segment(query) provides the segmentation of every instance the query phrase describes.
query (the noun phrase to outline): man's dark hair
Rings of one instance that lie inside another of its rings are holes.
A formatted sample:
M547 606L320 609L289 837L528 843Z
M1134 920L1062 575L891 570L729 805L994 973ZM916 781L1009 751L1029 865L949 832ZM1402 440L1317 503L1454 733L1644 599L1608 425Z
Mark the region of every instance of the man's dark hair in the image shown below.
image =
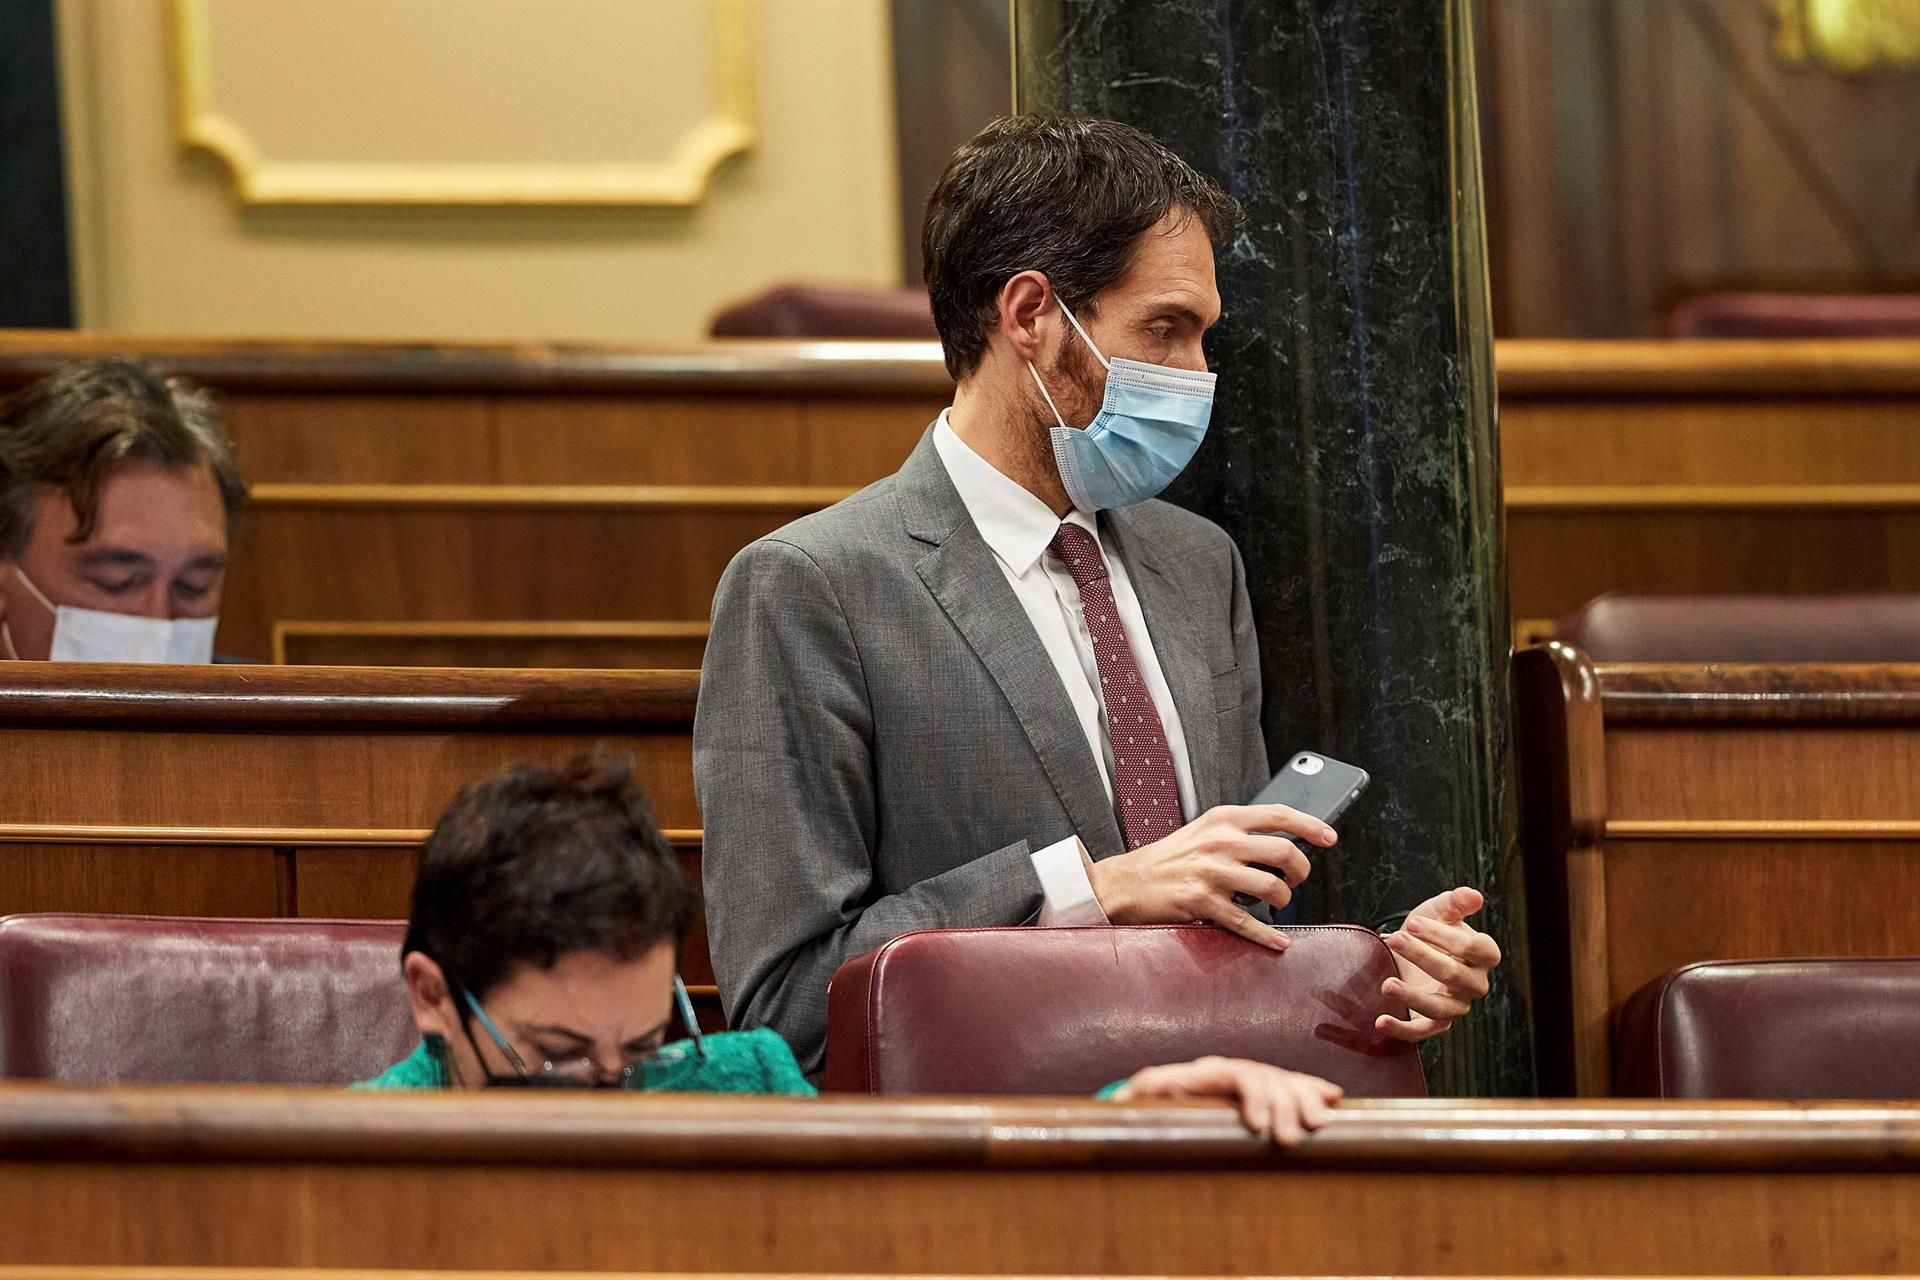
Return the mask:
M479 999L522 964L547 969L568 953L595 950L626 961L644 955L663 941L679 949L699 913L699 903L633 776L629 758L597 752L576 758L560 769L520 764L461 790L437 824L422 853L402 955L421 951Z
M76 363L36 381L0 405L0 555L16 558L23 553L31 535L36 496L45 485L63 489L79 521L72 540L78 543L91 536L96 526L101 486L116 466L133 461L154 461L170 467L208 466L218 484L229 525L238 514L248 492L212 394L186 378L168 378L140 360L113 358Z
M1177 209L1198 219L1217 250L1235 232L1242 218L1238 205L1215 184L1150 135L1123 123L1090 117L1028 114L996 120L956 151L929 199L922 228L922 253L933 312L949 373L958 380L978 367L998 318L998 297L1008 278L1032 269L1047 275L1056 294L1076 311L1090 310L1096 295L1124 275L1135 255L1140 236Z

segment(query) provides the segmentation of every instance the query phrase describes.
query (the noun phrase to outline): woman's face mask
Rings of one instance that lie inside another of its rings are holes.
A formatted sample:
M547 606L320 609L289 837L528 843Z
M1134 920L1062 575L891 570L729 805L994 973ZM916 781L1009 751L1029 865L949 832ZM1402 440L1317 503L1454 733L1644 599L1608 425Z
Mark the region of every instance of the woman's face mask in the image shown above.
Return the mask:
M218 617L161 619L53 604L17 563L12 566L14 577L55 620L49 660L80 662L206 664L211 662ZM0 653L11 660L19 658L8 623L0 620Z

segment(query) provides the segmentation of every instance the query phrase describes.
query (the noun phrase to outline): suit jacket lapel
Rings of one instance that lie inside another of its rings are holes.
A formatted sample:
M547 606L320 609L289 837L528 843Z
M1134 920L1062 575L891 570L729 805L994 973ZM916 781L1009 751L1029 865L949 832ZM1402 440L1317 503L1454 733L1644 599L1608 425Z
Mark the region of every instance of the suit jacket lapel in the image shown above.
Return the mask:
M1101 519L1124 562L1151 635L1157 657L1179 715L1193 778L1196 807L1202 812L1220 803L1244 803L1249 797L1220 795L1218 718L1214 710L1211 668L1207 658L1204 631L1207 606L1188 598L1178 581L1166 575L1148 539L1141 535L1124 508L1102 513Z
M1099 858L1125 849L1099 768L1058 675L1019 601L968 514L928 435L898 472L900 505L910 534L933 547L916 565L922 580L998 686L1022 728L1071 821L1092 856Z

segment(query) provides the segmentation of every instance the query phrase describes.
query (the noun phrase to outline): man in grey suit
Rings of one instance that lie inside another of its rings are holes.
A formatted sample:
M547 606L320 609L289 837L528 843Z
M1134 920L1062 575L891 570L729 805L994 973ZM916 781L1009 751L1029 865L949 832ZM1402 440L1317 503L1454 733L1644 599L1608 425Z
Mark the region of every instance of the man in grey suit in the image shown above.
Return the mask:
M1160 144L1127 125L1074 117L1018 117L994 123L956 154L930 200L923 235L927 280L956 397L895 475L755 543L735 557L716 594L695 733L695 777L706 826L705 878L713 961L731 1022L780 1030L810 1073L823 1064L827 984L840 963L911 929L988 925L1212 921L1279 950L1286 937L1235 899L1284 910L1310 865L1287 834L1324 848L1336 838L1324 822L1282 806L1243 804L1267 782L1257 645L1239 553L1217 525L1154 498L1198 448L1212 401L1201 338L1220 314L1212 257L1240 216L1229 197ZM1413 1013L1381 1028L1408 1040L1439 1033L1483 994L1499 948L1465 921L1482 903L1473 889L1454 889L1419 906L1391 938L1402 974L1386 985Z

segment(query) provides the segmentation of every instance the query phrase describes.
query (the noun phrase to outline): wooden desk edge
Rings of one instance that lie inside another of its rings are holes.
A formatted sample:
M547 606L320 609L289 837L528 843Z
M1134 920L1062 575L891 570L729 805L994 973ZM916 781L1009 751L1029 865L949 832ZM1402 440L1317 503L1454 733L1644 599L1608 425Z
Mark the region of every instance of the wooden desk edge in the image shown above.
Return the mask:
M1243 1130L1230 1108L1209 1102L1121 1106L1078 1099L885 1098L833 1095L820 1099L670 1096L637 1097L357 1093L229 1086L89 1088L17 1082L0 1087L0 1160L254 1161L542 1164L836 1169L902 1167L1240 1167L1291 1164L1361 1169L1455 1168L1521 1172L1816 1169L1920 1172L1920 1105L1382 1100L1349 1102L1319 1134L1292 1152L1278 1152Z
M454 729L510 725L527 728L632 730L654 724L684 729L691 724L699 683L698 670L472 669L235 665L197 666L16 663L0 674L0 727L72 727L77 722L98 722L114 728L208 725L240 731L262 728L352 728L373 726Z
M225 390L638 394L648 392L707 391L740 394L861 394L945 397L952 391L936 342L889 340L720 340L674 347L584 343L478 343L234 338L17 330L0 332L0 383L14 384L38 377L71 360L121 353L146 358ZM1495 344L1496 368L1502 396L1514 400L1583 397L1911 396L1920 393L1920 341L1895 339L1777 340L1509 340Z
M1920 721L1920 664L1727 663L1597 664L1592 667L1600 688L1603 712L1607 723L1711 721L1848 722L1906 723Z

